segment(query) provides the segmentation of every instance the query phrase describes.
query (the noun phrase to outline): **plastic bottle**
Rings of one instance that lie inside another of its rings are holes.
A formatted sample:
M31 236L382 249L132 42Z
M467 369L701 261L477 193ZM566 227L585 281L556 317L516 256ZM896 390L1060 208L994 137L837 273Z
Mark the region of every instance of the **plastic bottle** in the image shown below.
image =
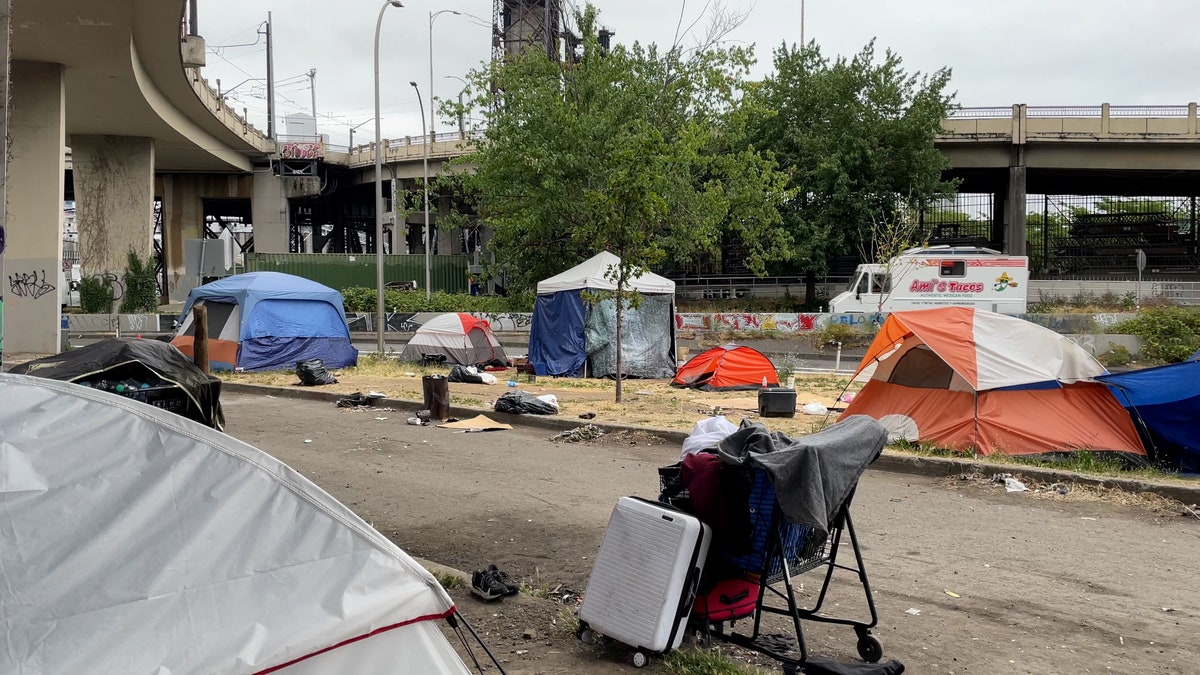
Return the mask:
M766 376L764 376L762 380L762 382L761 387L764 389L768 387L768 380Z

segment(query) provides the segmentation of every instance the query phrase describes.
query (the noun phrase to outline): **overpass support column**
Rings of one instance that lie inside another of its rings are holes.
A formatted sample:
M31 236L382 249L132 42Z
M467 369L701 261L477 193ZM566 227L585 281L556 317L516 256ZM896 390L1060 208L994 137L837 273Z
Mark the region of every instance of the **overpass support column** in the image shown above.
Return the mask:
M254 247L256 252L290 252L290 240L287 193L283 178L274 174L270 167L255 167L253 174L252 200L251 205L254 234Z
M107 272L121 277L127 268L128 253L130 249L143 259L152 252L154 213L154 179L155 153L153 139L140 137L73 135L71 140L79 238L81 272L84 277Z
M5 284L3 288L4 350L10 353L57 354L61 345L61 286L63 204L65 172L65 92L62 65L48 63L14 62L11 75L10 135L11 151L7 187L6 247L2 249Z
M1008 187L1004 213L1005 223L1004 252L1010 255L1027 255L1027 219L1026 212L1027 190L1027 170L1024 160L1023 148L1014 148L1014 164L1009 167Z

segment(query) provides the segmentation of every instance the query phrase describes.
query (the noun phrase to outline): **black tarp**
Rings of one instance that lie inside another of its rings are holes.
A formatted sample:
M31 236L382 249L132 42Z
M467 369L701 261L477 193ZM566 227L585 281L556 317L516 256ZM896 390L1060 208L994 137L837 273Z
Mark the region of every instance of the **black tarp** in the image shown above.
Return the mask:
M131 338L114 338L104 340L59 354L31 361L14 367L11 372L88 385L152 404L163 403L162 407L217 429L222 429L224 421L219 399L219 386L172 345L160 341ZM179 406L165 404L171 395L183 400ZM119 383L124 391L115 391Z

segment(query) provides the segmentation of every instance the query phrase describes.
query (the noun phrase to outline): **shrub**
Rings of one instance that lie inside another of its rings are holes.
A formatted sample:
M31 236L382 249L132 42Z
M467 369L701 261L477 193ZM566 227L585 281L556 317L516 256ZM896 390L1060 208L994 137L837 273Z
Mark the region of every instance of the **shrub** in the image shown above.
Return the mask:
M813 345L818 349L823 349L827 347L833 347L840 343L844 347L864 345L870 342L873 336L860 331L852 326L840 323L829 323L811 334Z
M1114 344L1109 350L1099 356L1098 360L1106 367L1122 366L1127 365L1133 361L1133 357L1129 351L1125 346Z
M111 313L113 308L113 288L98 276L94 276L81 279L79 287L80 305L81 312L90 314Z
M1110 332L1132 334L1143 340L1142 355L1145 359L1171 363L1184 361L1193 353L1200 349L1200 312L1179 307L1154 307L1143 311L1136 317L1116 325Z
M153 257L147 257L144 262L133 249L129 249L127 256L127 268L123 275L124 293L121 300L120 313L138 313L153 312L157 310L158 302L158 296Z

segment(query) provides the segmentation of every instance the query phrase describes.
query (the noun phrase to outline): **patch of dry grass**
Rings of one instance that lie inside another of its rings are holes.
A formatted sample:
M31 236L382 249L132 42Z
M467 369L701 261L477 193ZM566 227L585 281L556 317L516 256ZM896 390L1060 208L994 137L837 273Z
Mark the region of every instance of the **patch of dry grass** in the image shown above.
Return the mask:
M1022 495L1037 499L1074 503L1113 503L1142 509L1163 516L1179 516L1184 515L1200 517L1193 509L1179 501L1148 492L1134 493L1112 486L1084 484L1073 482L1048 482L1015 472L1015 476L1028 488ZM1006 489L1002 481L997 481L991 476L978 472L972 472L944 478L939 482L941 486L951 490L958 490L966 488L980 488L1002 492Z

